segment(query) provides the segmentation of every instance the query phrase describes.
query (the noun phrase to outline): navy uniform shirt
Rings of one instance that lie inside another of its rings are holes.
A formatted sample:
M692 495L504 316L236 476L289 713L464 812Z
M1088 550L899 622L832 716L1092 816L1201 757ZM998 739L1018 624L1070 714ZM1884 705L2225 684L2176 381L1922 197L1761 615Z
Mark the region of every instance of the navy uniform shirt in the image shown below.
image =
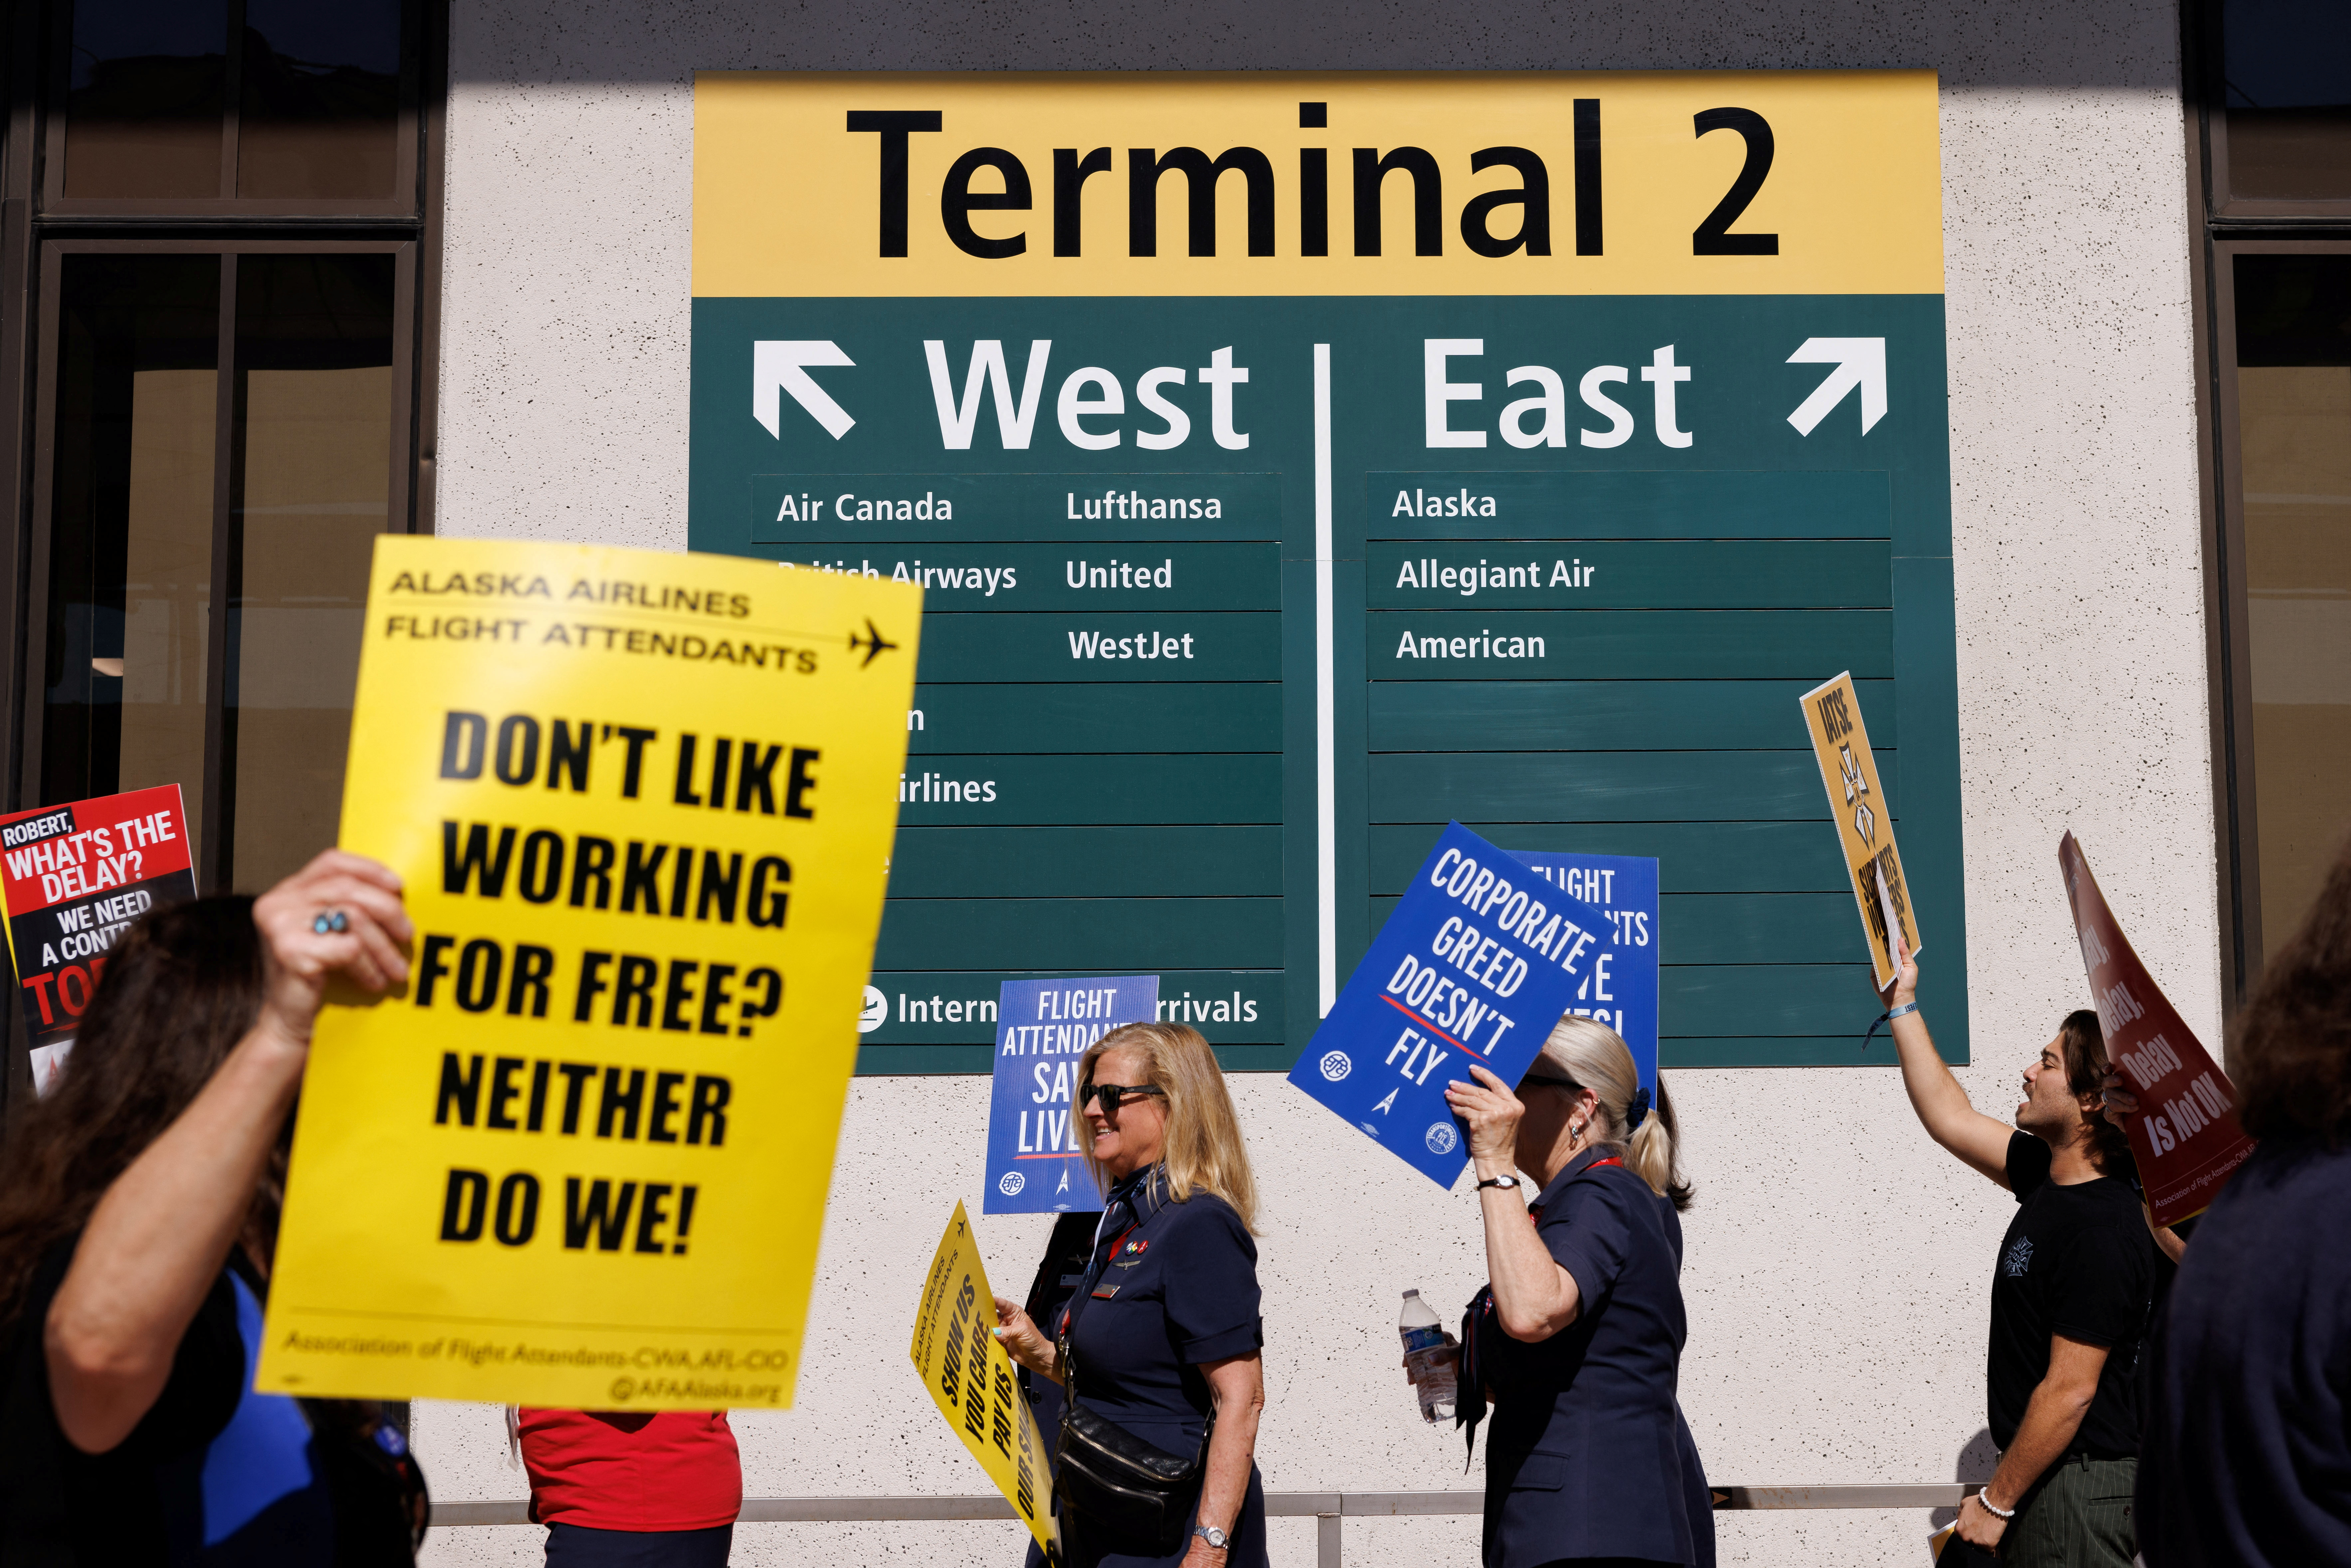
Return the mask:
M1541 1194L1534 1220L1548 1252L1577 1281L1580 1301L1576 1321L1547 1340L1529 1344L1508 1337L1490 1310L1476 1324L1480 1377L1496 1397L1487 1458L1484 1561L1488 1568L1522 1568L1580 1557L1623 1557L1688 1565L1698 1560L1691 1526L1688 1464L1676 1398L1678 1358L1687 1332L1677 1252L1656 1193L1638 1176L1592 1150L1577 1157Z
M2240 1166L2199 1221L2179 1271L2158 1338L2152 1399L2137 1482L2139 1540L2149 1568L2285 1568L2351 1563L2351 1148L2330 1149L2305 1140L2272 1139Z
M1263 1345L1254 1239L1231 1207L1212 1195L1196 1191L1185 1202L1169 1201L1155 1166L1114 1186L1087 1279L1069 1305L1069 1331L1079 1403L1167 1453L1188 1458L1199 1451L1213 1401L1201 1365L1254 1353ZM1230 1524L1229 1568L1248 1568L1266 1563L1261 1482L1253 1472L1241 1515ZM1090 1548L1081 1521L1071 1532L1071 1563L1113 1567L1181 1560L1182 1551L1165 1558L1139 1558Z

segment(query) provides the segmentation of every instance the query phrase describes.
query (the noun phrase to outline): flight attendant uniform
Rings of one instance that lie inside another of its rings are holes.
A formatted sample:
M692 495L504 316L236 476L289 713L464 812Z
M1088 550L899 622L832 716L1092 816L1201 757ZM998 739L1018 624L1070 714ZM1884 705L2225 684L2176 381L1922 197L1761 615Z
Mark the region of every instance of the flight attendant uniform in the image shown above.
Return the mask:
M1639 1176L1595 1149L1579 1155L1543 1190L1531 1216L1549 1253L1577 1282L1581 1303L1575 1322L1544 1342L1525 1343L1504 1333L1487 1292L1471 1308L1475 1383L1496 1396L1488 1456L1483 1552L1485 1568L1532 1568L1572 1563L1697 1564L1702 1558L1693 1533L1691 1490L1696 1456L1676 1403L1678 1358L1687 1333L1677 1253L1655 1193Z
M1082 1406L1171 1455L1197 1454L1214 1405L1201 1364L1253 1353L1263 1345L1255 1243L1238 1214L1220 1198L1199 1191L1181 1204L1168 1199L1160 1168L1154 1166L1113 1187L1087 1273L1066 1310L1065 1322L1076 1367L1076 1397ZM1065 1506L1060 1513L1065 1559L1073 1568L1177 1568L1189 1547L1196 1504L1183 1543L1169 1556L1143 1556L1119 1551L1115 1542L1088 1539L1087 1521ZM1253 1465L1243 1505L1229 1531L1228 1568L1268 1568L1262 1479Z

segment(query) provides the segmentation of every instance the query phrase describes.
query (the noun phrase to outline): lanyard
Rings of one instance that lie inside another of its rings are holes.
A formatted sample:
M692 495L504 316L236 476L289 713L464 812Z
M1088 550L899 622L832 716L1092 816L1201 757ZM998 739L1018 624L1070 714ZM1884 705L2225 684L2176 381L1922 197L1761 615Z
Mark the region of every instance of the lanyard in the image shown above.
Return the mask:
M1140 1218L1134 1218L1125 1229L1118 1234L1106 1253L1102 1247L1102 1238L1120 1208L1123 1206L1131 1217L1137 1213L1129 1196L1107 1203L1095 1228L1093 1254L1076 1291L1065 1303L1056 1330L1057 1335L1069 1333L1077 1303L1089 1297L1111 1258L1114 1257L1119 1247L1143 1222Z

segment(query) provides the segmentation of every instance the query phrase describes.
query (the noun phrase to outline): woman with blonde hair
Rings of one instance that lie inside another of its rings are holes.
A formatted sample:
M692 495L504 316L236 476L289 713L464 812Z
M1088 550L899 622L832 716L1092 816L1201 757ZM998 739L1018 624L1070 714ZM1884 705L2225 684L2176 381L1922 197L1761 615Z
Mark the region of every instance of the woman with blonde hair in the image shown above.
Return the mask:
M1076 1099L1092 1136L1085 1156L1106 1198L1089 1267L1049 1335L1012 1300L997 1297L998 1336L1020 1365L1069 1391L1055 1479L1065 1564L1077 1568L1266 1568L1264 1499L1252 1453L1263 1400L1253 1177L1224 1077L1206 1040L1190 1027L1141 1022L1108 1031L1080 1061Z
M1472 1302L1463 1328L1462 1400L1468 1413L1492 1399L1483 1549L1485 1568L1527 1568L1575 1563L1709 1565L1714 1560L1711 1518L1698 1459L1675 1396L1686 1322L1678 1279L1682 1248L1677 1211L1690 1203L1690 1188L1678 1173L1673 1113L1661 1083L1654 1110L1627 1046L1604 1024L1570 1015L1555 1027L1514 1092L1497 1074L1473 1065L1475 1082L1449 1084L1447 1100L1467 1125L1492 1283ZM1540 1193L1531 1210L1521 1204L1521 1170Z

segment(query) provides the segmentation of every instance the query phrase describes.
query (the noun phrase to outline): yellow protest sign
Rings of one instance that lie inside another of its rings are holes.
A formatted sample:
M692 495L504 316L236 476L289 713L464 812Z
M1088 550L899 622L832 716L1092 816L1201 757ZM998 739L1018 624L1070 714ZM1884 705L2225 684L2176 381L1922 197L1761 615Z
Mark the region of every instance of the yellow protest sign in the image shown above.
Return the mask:
M1897 926L1907 949L1915 955L1922 946L1895 838L1890 810L1884 794L1849 671L1803 695L1800 701L1809 729L1871 952L1875 974L1881 988L1891 982L1895 970L1888 942L1889 922Z
M879 926L917 647L919 588L717 556L388 536L377 540L350 739L340 843L397 870L417 929L409 983L378 1002L329 1005L318 1022L297 1129L256 1386L295 1394L438 1397L598 1408L778 1406L789 1404L862 997Z
M1031 1410L1019 1388L1011 1358L994 1335L993 1296L964 1206L959 1201L926 1276L910 1353L926 1389L944 1416L1041 1546L1053 1552L1057 1536L1051 1478Z

